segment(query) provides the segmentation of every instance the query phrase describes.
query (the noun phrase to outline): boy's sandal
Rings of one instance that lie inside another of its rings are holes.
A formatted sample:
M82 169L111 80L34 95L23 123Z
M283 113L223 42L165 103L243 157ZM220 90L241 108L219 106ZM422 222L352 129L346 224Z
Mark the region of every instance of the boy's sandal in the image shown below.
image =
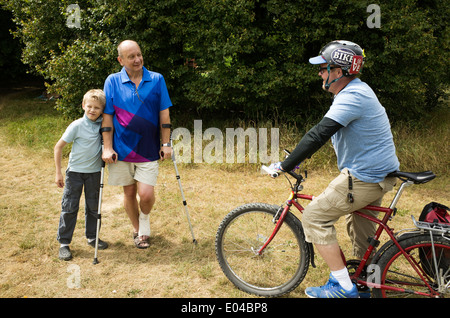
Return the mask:
M134 239L135 246L140 249L145 249L149 247L149 239L148 235L146 239L142 239L143 235L141 236L136 236Z

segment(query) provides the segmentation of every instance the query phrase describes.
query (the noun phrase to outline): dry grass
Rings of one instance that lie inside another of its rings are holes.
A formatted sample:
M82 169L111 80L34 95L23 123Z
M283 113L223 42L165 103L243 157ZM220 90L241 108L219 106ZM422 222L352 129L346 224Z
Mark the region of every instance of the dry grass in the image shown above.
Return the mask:
M58 246L56 235L60 211L61 190L54 185L54 168L51 149L35 149L17 144L12 144L7 141L0 121L0 225L0 297L7 298L27 297L44 298L72 297L77 298L117 297L124 298L146 297L177 298L221 298L252 297L237 290L223 275L216 260L214 249L215 234L219 224L228 211L244 203L252 202L283 203L288 194L287 182L283 178L273 179L259 174L255 166L233 167L229 165L187 164L178 166L191 218L198 244L193 245L172 163L168 161L161 164L157 189L157 202L151 216L152 235L149 249L141 250L135 249L131 236L131 226L122 207L121 188L108 186L104 188L101 238L110 243L110 248L99 252L99 264L92 265L94 250L86 244L84 236L84 219L82 207L71 247L75 258L67 263L58 259ZM418 216L423 206L431 200L449 205L447 180L444 176L426 185L409 188L400 202L400 213L391 224L397 229L411 227L410 214ZM310 270L305 280L289 297L304 298L304 287L321 284L328 278L328 269L316 254L318 268ZM336 174L334 167L328 170L310 171L308 180L305 184L306 192L319 193ZM350 247L341 221L338 226L342 246L347 253ZM80 286L75 286L73 267L80 270Z

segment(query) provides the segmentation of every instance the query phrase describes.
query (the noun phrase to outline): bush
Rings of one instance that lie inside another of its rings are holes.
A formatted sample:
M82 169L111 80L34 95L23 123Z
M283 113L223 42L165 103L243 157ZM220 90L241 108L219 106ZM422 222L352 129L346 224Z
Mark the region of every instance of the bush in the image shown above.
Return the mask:
M245 0L184 0L148 1L90 0L78 1L81 12L80 28L68 28L66 22L69 17L66 10L72 1L38 1L0 0L4 7L13 12L17 29L13 32L24 43L23 61L48 80L49 91L63 95L56 105L65 115L74 116L79 112L82 95L90 88L103 86L104 79L111 73L121 69L116 60L116 45L127 38L136 40L141 46L146 67L164 75L175 107L174 111L180 113L206 111L215 116L231 116L255 120L271 118L277 120L307 121L321 117L329 106L331 97L322 91L316 69L308 64L308 58L316 55L322 46L331 40L340 39L352 40L364 48L368 58L361 78L372 86L393 120L418 120L445 104L449 58L447 17L450 9L441 1L380 1L381 28L369 28L366 22L371 13L366 10L371 1Z

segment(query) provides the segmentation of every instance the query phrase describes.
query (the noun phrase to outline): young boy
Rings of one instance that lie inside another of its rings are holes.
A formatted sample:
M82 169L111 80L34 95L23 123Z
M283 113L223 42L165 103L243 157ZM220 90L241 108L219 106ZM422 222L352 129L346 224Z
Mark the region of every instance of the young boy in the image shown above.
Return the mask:
M99 132L102 120L102 115L106 102L105 93L99 89L88 90L83 99L82 106L84 110L84 116L70 124L61 138L54 147L54 157L56 169L55 182L59 188L64 188L62 200L62 209L59 224L57 239L60 243L59 258L68 261L72 256L69 246L71 242L77 219L80 198L84 186L85 198L85 232L89 245L95 246L101 167L102 163L101 154L101 136ZM73 142L66 173L65 184L61 170L61 160L62 150L65 145ZM98 249L106 249L109 244L98 239Z

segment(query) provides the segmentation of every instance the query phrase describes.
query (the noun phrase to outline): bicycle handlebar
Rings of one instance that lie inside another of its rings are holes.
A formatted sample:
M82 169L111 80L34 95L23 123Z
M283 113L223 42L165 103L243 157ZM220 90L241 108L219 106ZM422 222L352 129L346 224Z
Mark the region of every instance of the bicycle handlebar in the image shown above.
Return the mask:
M261 168L262 172L264 172L268 174L273 178L275 178L279 176L280 174L279 172L272 169L264 165L262 165ZM292 171L289 171L285 173L287 173L293 177L300 183L303 181L304 181L302 176Z
M275 171L264 165L263 164L261 168L262 172L266 172L268 174L273 178L275 178L279 176L280 174L276 171Z
M264 172L268 174L273 178L274 178L278 177L281 173L270 168L264 165L262 165L261 168L262 172ZM304 181L303 176L299 175L293 171L289 171L285 173L287 173L293 177L300 183L303 181ZM292 153L286 149L284 149L284 151L286 154L286 158Z

